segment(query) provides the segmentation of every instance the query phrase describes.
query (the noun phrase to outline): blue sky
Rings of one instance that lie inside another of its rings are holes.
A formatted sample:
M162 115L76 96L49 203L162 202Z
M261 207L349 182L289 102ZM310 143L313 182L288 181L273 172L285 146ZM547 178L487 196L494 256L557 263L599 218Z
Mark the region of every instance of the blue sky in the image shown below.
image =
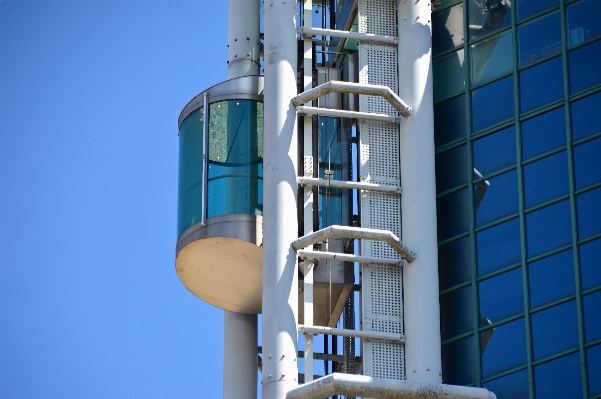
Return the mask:
M178 156L177 117L187 102L204 89L226 79L227 1L0 1L0 398L219 398L222 390L223 312L197 299L180 283L174 270Z

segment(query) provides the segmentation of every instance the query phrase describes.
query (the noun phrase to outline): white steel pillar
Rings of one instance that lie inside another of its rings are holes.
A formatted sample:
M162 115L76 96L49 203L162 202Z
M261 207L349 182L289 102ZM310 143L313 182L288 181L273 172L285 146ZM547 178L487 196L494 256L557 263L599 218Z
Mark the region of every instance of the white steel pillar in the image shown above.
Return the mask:
M263 315L262 343L263 347L262 394L263 399L284 399L287 392L297 386L298 371L297 358L298 268L296 252L290 245L298 235L296 199L297 193L297 120L296 111L291 101L297 93L296 82L297 56L296 0L283 0L278 1L265 1L264 6L265 39L264 44L265 74L264 103L264 170L263 174L264 194L263 287L262 305Z
M251 75L259 75L260 44L260 2L257 0L229 0L228 29L228 79Z
M433 89L431 51L431 10L429 1L398 0L399 41L398 48L399 80L399 96L414 109L412 116L401 121L400 141L401 181L403 192L401 198L402 220L402 241L416 253L416 260L404 267L404 315L406 342L405 347L406 375L408 382L441 383L441 344L439 318L437 236L433 110Z
M257 315L251 314L243 314L225 311L224 318L224 358L223 381L223 399L257 399L257 346L258 342ZM228 31L228 79L259 74L260 16L260 5L259 0L229 0Z
M227 311L225 312L224 360L223 383L223 399L257 399L257 362L258 358L257 349L258 336L257 329L257 315L251 314L243 314Z

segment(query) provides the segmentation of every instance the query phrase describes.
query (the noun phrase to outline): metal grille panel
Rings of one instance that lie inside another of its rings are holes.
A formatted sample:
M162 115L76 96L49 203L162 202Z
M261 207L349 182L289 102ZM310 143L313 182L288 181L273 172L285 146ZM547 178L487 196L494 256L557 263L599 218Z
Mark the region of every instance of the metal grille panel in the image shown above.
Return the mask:
M362 330L403 333L402 268L378 264L362 265L361 316ZM393 185L400 185L399 155L399 125L390 123L370 121L362 121L360 125L360 180L369 182ZM395 47L381 45L361 43L359 47L360 82L387 86L398 93L397 72L397 52ZM376 377L396 379L404 379L404 353L403 344L376 340L363 340L363 374ZM400 236L400 225L401 215L399 194L368 192L361 197L361 225L365 227L389 230ZM379 34L396 35L396 0L359 0L359 31ZM397 115L396 110L380 97L360 96L359 105L360 111L382 113ZM399 257L387 244L374 241L361 241L361 254L368 256L391 258Z

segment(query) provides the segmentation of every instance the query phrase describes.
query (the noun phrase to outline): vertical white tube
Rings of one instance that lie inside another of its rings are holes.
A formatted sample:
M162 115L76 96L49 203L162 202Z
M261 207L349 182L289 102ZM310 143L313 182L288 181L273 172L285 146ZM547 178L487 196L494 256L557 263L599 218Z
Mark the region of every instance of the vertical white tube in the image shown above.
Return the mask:
M313 262L307 259L304 263L304 324L307 326L313 326ZM310 116L304 116L304 136L303 140L304 152L304 160L311 159L311 162L304 162L305 165L304 176L309 177L313 177L313 163L318 161L313 159L313 139L312 134L313 118ZM313 63L312 56L312 36L305 38L303 43L304 51L303 70L304 68L303 89L305 91L312 89L313 85L312 67ZM306 235L313 232L313 192L312 187L308 186L304 188L304 234ZM304 365L305 383L313 380L314 371L313 368L313 335L308 334L304 336ZM304 0L303 5L303 19L305 27L312 28L312 0Z
M225 311L224 320L224 359L223 382L223 399L257 399L257 346L258 342L257 321L257 315ZM228 79L259 74L260 6L259 0L229 0L228 31Z
M264 210L263 289L262 303L263 317L263 340L262 397L266 399L284 399L287 391L297 386L298 371L297 358L298 267L296 253L291 244L298 234L298 228L296 204L297 186L296 182L298 157L296 110L291 101L297 93L296 82L297 59L296 0L270 1L264 3L265 42L264 47L265 72L264 107Z
M431 51L431 10L429 1L398 0L399 40L398 48L399 78L399 96L413 108L412 117L402 120L400 145L401 181L403 192L401 199L402 213L402 238L404 243L416 253L417 259L404 267L404 314L406 341L405 347L406 375L408 381L417 382L441 383L441 344L439 318L437 235L433 111L433 89Z
M259 75L260 44L260 4L259 0L229 0L228 31L228 79L251 75Z
M223 384L223 395L224 399L257 399L257 359L258 361L257 348L258 337L257 328L257 316L253 314L243 314L227 311L225 311L224 361Z

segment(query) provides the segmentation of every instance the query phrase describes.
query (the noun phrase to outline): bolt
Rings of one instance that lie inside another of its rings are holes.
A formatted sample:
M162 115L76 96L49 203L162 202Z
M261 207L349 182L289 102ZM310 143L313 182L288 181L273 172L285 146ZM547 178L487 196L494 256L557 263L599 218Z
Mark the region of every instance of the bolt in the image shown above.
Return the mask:
M271 378L272 377L271 373L268 377L269 378Z
M269 359L273 358L272 357L272 355L269 355Z

